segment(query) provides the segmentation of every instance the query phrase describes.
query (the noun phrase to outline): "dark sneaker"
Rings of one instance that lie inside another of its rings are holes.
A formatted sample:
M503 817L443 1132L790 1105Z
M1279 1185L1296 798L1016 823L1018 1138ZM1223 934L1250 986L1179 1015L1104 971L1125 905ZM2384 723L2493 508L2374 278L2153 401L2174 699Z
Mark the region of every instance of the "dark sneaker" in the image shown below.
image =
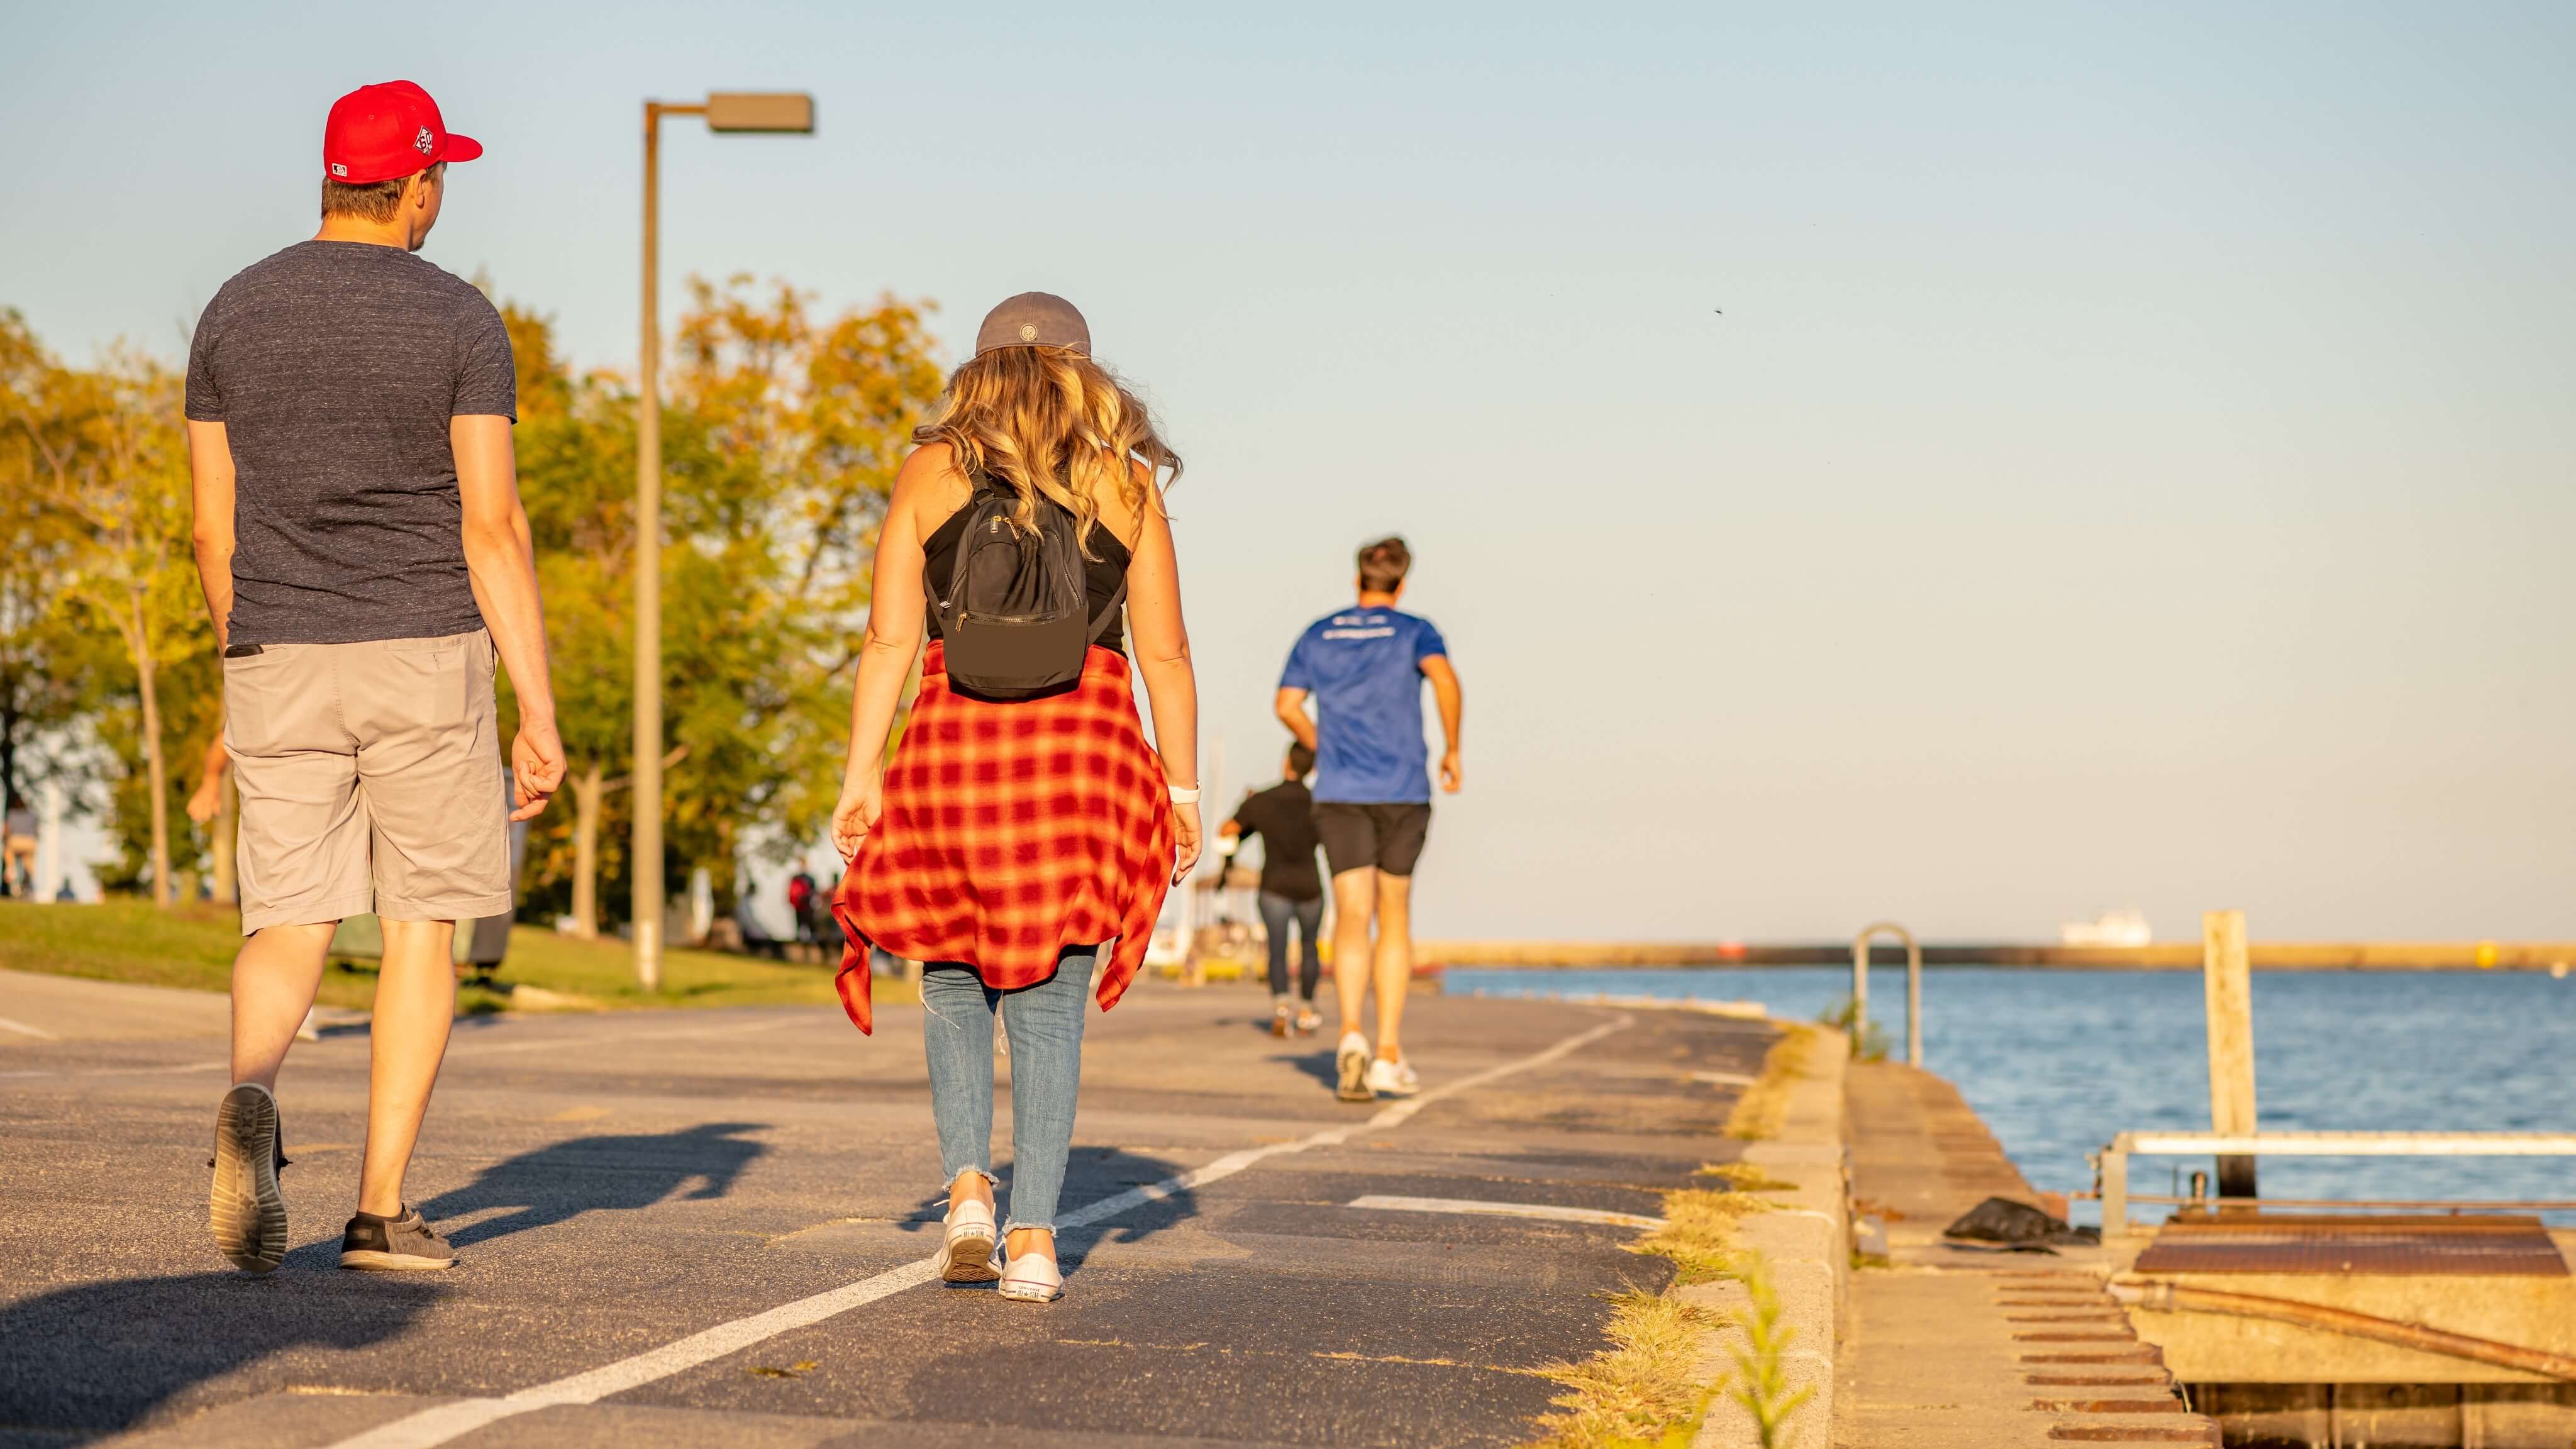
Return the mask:
M278 1170L284 1166L280 1113L271 1092L255 1083L241 1083L228 1090L218 1109L209 1223L218 1248L235 1267L258 1275L279 1267L287 1245L286 1215L278 1182Z
M446 1269L456 1262L452 1247L428 1226L415 1207L405 1203L401 1216L390 1218L361 1211L355 1214L345 1229L339 1263L342 1268L395 1271Z

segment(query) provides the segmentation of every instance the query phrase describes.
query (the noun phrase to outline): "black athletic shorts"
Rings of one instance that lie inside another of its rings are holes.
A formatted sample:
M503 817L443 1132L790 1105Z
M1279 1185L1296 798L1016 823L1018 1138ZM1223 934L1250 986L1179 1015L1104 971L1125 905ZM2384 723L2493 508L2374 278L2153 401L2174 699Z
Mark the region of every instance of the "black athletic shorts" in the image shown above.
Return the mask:
M1425 845L1432 807L1427 802L1391 803L1317 802L1313 807L1313 822L1333 876L1357 869L1374 868L1392 876L1411 876Z

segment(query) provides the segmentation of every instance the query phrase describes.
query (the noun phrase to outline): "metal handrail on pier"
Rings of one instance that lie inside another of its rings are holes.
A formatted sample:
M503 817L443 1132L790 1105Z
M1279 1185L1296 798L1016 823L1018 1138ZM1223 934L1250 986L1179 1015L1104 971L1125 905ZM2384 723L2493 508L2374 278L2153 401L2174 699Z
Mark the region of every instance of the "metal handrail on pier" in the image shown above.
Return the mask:
M2576 1156L2576 1133L2520 1132L2333 1131L2254 1133L2142 1131L2119 1133L2095 1158L2105 1237L2128 1232L2128 1160L2131 1155L2326 1156L2330 1157L2443 1156Z
M1852 945L1854 1021L1851 1043L1855 1054L1862 1050L1867 1038L1869 949L1874 938L1883 934L1896 936L1905 948L1907 959L1907 1063L1919 1069L1923 1064L1921 1017L1921 976L1924 952L1914 935L1904 926L1886 921L1869 925L1856 935Z

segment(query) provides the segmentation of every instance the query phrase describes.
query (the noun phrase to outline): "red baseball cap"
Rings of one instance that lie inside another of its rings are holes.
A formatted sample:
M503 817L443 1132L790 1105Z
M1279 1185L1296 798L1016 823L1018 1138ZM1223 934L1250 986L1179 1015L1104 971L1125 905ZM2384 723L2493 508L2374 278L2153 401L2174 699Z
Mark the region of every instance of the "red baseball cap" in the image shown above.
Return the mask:
M357 186L408 177L437 163L472 161L484 153L479 141L447 131L436 102L418 85L406 79L364 86L340 98L329 111L323 145L326 179Z

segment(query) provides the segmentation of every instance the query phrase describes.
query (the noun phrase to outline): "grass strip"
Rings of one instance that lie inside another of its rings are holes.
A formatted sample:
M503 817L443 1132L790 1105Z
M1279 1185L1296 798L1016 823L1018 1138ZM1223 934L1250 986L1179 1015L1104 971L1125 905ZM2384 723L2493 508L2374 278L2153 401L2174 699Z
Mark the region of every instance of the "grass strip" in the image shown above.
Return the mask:
M1721 1316L1666 1295L1631 1292L1616 1296L1604 1333L1610 1345L1587 1361L1547 1365L1542 1371L1568 1389L1552 1401L1558 1410L1541 1418L1531 1449L1686 1449L1720 1396L1731 1394L1753 1417L1767 1445L1788 1445L1780 1424L1806 1397L1785 1392L1785 1353L1794 1332L1778 1322L1779 1307L1760 1255L1742 1246L1738 1225L1746 1216L1774 1209L1760 1194L1792 1187L1749 1164L1706 1165L1700 1173L1727 1181L1730 1190L1686 1188L1663 1191L1665 1224L1635 1243L1630 1250L1664 1257L1675 1265L1675 1286L1732 1280L1746 1284L1752 1307ZM1811 1027L1790 1023L1765 1054L1762 1071L1731 1111L1724 1135L1745 1141L1775 1136L1785 1119L1794 1083L1803 1075L1819 1034ZM1736 1371L1714 1382L1703 1381L1702 1337L1722 1324L1741 1330L1741 1345L1731 1349Z
M1794 1085L1801 1076L1821 1033L1814 1027L1790 1022L1766 1053L1763 1068L1753 1085L1744 1090L1731 1111L1724 1130L1726 1136L1740 1140L1763 1140L1777 1136L1786 1118Z
M663 990L647 995L635 982L631 946L616 940L587 941L520 924L511 933L507 956L492 978L498 990L470 983L460 986L457 1011L466 1016L543 1003L545 1009L605 1010L836 1003L831 968L683 948L665 950ZM0 968L220 993L229 989L232 960L241 943L237 915L229 909L194 904L165 910L134 898L92 904L46 904L0 900ZM371 965L336 963L326 972L316 999L325 1005L363 1010L371 1007L376 975ZM913 1000L911 988L897 979L875 982L877 1000ZM530 1001L513 1003L512 993L528 987Z

